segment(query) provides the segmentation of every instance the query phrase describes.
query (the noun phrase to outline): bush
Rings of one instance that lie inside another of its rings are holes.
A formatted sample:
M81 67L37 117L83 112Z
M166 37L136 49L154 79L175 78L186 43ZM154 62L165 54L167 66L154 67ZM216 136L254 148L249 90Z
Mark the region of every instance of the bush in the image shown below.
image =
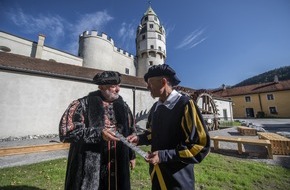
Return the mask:
M263 111L259 111L258 113L257 111L256 117L259 118L265 118L265 113Z

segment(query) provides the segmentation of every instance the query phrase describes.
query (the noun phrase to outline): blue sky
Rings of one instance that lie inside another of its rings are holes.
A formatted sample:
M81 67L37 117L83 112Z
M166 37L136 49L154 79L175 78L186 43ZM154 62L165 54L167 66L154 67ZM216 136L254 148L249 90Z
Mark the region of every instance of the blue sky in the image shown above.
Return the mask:
M179 1L157 0L151 0L151 6L165 27L167 35L167 64L174 68L182 81L180 85L196 89L206 89L219 87L223 84L228 85L234 85L248 78L276 68L290 65L290 0L185 0ZM68 1L54 0L0 0L0 30L37 42L39 32L46 35L45 45L75 54L78 48L78 37L84 30L96 30L104 33L113 38L115 45L135 55L135 39L136 29L144 13L148 7L148 1L144 0L72 0Z

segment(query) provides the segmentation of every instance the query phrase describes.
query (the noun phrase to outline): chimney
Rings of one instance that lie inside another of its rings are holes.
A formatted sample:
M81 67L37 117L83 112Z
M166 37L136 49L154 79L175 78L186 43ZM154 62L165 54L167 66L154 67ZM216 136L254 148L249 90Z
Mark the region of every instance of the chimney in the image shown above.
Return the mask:
M225 84L221 84L223 85L221 86L223 90L226 90L226 85Z
M274 81L275 83L279 83L279 79L277 75L274 76Z
M41 59L42 57L43 48L45 39L45 35L41 34L39 34L38 38L38 42L37 44L35 58Z

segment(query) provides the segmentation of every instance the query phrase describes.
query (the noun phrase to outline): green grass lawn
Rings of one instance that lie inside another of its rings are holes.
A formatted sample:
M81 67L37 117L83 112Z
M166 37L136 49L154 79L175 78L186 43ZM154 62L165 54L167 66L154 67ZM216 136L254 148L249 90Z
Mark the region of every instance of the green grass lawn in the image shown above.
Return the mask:
M196 189L211 190L244 190L267 189L282 190L289 189L290 181L290 170L278 166L268 165L263 163L226 156L214 153L210 153L204 161L200 164L195 165ZM0 169L0 190L13 190L17 189L26 190L37 190L41 189L54 190L63 189L67 159L58 159L56 160L48 161L30 165ZM147 164L141 157L137 156L137 167L131 172L132 190L143 190L150 189L150 181Z

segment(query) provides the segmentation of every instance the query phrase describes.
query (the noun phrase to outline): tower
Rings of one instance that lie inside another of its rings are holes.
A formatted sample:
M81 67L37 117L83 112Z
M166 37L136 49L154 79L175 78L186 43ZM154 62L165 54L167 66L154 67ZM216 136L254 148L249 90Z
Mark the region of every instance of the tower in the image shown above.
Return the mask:
M166 57L166 36L164 27L160 23L160 21L153 9L149 6L146 12L145 12L137 29L136 38L136 51L137 63L136 68L138 77L143 77L150 67L154 65L164 64Z

